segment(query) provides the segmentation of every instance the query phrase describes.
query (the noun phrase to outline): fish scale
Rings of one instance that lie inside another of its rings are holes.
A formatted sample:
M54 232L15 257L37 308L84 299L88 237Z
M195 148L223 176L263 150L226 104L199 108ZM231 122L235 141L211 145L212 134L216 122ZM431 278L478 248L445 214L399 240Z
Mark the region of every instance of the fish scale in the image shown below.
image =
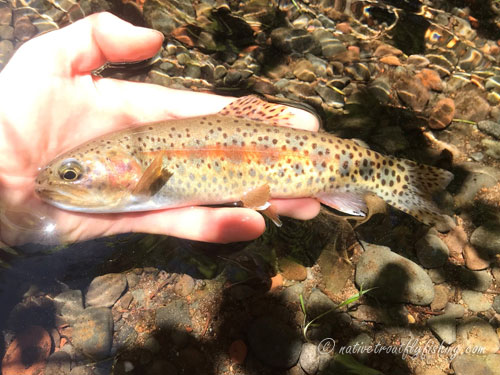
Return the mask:
M290 123L291 117L284 106L265 102L255 97L243 97L216 114L186 119L165 121L125 130L100 137L60 156L43 169L37 179L37 189L42 199L61 208L86 212L111 212L140 211L196 205L218 204L241 201L250 208L262 209L270 198L288 198L315 197L322 203L349 214L362 216L367 212L363 197L369 193L374 193L391 205L427 224L436 223L442 216L431 200L432 194L444 188L452 178L452 173L440 169L381 154L365 148L350 140L342 139L326 133L305 131L277 125ZM64 181L61 172L70 163L81 166L81 176L73 181Z

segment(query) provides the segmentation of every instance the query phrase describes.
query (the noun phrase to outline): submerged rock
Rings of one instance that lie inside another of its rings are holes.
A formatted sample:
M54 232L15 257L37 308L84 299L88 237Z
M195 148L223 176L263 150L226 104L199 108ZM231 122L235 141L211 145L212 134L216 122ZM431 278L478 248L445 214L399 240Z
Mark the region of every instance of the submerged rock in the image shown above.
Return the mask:
M75 320L72 325L72 342L76 349L88 356L96 360L105 359L110 353L113 334L113 317L110 309L103 307L89 307L82 312Z
M494 375L498 374L498 370L500 367L500 355L496 354L479 355L475 354L461 354L454 359L451 365L456 375L468 375L473 374L490 375Z
M489 255L494 256L500 253L500 224L494 223L495 222L485 224L479 227L472 233L470 241L471 241L471 244L478 248L486 251Z
M473 317L466 320L458 326L457 333L457 340L463 347L474 348L472 347L483 348L485 354L494 353L500 349L500 341L498 336L493 327L489 323L478 317Z
M248 340L250 347L257 357L263 362L268 365L276 368L287 369L291 367L297 363L302 349L302 343L298 334L283 322L270 317L261 317L256 320L250 325L248 333Z
M432 281L425 271L415 263L393 252L387 247L365 244L366 251L362 255L356 267L356 284L364 289L376 287L371 293L378 298L391 302L407 302L419 305L426 305L431 303L434 298L434 290Z
M449 254L449 250L445 243L441 239L432 233L428 233L416 243L416 250L419 261L424 267L429 268L435 268L443 266L446 262L448 258Z
M481 131L498 139L500 139L500 123L493 121L489 120L486 120L482 121L478 121L477 126Z
M114 304L123 293L127 286L127 277L120 273L111 273L105 275L99 276L93 279L89 286L89 287L85 296L85 301L87 306L112 307Z
M470 311L477 312L486 311L491 307L491 303L486 295L480 292L468 290L462 290L462 297L464 302L468 307Z

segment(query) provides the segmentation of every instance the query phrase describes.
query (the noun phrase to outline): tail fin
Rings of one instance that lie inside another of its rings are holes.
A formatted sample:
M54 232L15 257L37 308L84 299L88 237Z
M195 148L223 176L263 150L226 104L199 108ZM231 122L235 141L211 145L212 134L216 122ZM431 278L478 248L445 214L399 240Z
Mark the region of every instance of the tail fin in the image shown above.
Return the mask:
M433 200L433 195L444 190L453 178L453 174L451 172L431 166L418 164L412 161L388 157L387 159L389 167L395 170L400 177L390 192L389 196L382 196L389 204L409 214L424 223L430 225L437 224L443 221L444 216L436 205Z

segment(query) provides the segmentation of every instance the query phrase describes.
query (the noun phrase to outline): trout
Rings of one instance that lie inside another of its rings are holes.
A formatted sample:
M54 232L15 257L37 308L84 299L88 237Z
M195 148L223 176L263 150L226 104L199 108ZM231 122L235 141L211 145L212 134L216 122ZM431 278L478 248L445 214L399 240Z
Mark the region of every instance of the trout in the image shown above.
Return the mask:
M299 130L276 125L289 124L290 118L285 105L269 103L254 96L246 96L236 100L217 114L174 120L168 120L123 130L96 138L59 156L42 169L36 179L36 191L43 200L61 209L89 213L109 213L153 210L198 205L214 205L236 202L261 212L280 225L279 219L269 202L270 198L291 198L314 197L324 204L346 214L363 217L368 212L364 196L371 193L377 195L390 205L409 214L425 224L436 224L443 216L432 200L432 195L446 187L454 175L445 170L382 154L363 147L351 140L342 139L327 133Z

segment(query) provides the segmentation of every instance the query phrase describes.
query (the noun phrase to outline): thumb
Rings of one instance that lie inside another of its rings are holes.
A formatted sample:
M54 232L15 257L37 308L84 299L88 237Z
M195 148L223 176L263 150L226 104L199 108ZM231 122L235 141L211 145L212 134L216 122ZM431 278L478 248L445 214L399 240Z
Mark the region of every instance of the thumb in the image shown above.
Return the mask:
M29 54L28 58L23 60L31 61L34 55L38 56L39 64L48 67L57 67L57 75L73 75L86 74L108 62L129 62L142 60L152 57L159 49L163 41L163 35L156 30L135 26L109 13L97 13L76 22L62 29L45 34L28 42L12 58L23 59L24 55Z

